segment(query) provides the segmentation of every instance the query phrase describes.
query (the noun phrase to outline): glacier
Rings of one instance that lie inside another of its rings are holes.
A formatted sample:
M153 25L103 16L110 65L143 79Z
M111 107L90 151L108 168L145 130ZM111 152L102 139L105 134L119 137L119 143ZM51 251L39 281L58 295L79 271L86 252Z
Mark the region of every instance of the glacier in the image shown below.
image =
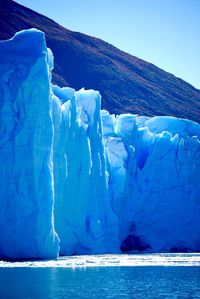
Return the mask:
M50 112L50 82L49 73L48 54L43 33L35 30L28 30L16 34L13 39L6 41L0 43L0 160L1 169L0 176L0 256L4 258L54 258L58 256L59 246L59 240L54 228L54 217L53 212L54 198L52 169L53 165L52 156L52 149L53 127Z
M47 48L44 33L34 28L17 33L12 39L0 42L0 195L0 257L4 259L53 259L61 255L93 254L131 252L171 252L200 251L200 125L192 121L165 116L148 117L128 114L112 115L107 110L101 110L101 96L98 91L82 89L78 91L69 87L59 87L51 83L51 75L54 65L54 59L51 50Z

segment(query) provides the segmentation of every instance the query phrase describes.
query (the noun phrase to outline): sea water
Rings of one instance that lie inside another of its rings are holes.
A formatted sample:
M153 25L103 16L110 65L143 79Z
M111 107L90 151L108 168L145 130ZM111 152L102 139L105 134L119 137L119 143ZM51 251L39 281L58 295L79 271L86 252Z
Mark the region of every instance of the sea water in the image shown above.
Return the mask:
M26 298L102 298L200 298L200 254L178 254L158 255L147 254L145 255L113 255L91 256L67 257L54 261L17 262L11 263L0 262L0 299L17 298L21 299Z

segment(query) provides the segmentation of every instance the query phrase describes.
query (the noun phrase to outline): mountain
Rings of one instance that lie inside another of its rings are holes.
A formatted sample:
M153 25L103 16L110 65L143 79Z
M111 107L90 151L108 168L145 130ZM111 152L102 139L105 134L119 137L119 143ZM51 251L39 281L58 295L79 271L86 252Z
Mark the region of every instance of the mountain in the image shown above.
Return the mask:
M102 106L112 113L120 114L129 112L135 114L151 116L158 115L170 115L183 118L187 118L199 122L200 116L200 91L184 81L150 63L128 54L107 43L100 39L96 38L77 32L70 31L48 18L11 0L0 0L0 39L7 39L13 36L17 31L34 27L39 29L46 33L47 46L52 49L55 59L55 68L53 74L53 82L61 86L70 86L76 89L84 87L99 90L102 96Z

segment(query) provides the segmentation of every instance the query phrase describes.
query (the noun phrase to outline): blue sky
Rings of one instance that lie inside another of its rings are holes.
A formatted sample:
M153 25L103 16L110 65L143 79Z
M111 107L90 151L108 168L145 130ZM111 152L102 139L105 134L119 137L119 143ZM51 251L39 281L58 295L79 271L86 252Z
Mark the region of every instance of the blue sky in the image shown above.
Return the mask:
M69 29L77 31L101 38L110 43L127 52L152 63L177 76L187 81L196 87L200 89L200 0L83 0L17 0L16 2L20 3L37 11L53 19L57 22Z

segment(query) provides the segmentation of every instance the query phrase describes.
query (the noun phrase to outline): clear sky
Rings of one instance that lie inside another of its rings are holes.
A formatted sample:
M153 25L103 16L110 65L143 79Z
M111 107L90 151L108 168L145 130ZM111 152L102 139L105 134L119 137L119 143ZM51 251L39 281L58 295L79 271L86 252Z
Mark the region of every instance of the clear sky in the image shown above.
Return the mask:
M41 13L53 19L70 30L77 31L100 38L110 43L127 52L154 64L171 73L187 81L196 87L200 89L200 0L17 0L16 2L20 3Z

